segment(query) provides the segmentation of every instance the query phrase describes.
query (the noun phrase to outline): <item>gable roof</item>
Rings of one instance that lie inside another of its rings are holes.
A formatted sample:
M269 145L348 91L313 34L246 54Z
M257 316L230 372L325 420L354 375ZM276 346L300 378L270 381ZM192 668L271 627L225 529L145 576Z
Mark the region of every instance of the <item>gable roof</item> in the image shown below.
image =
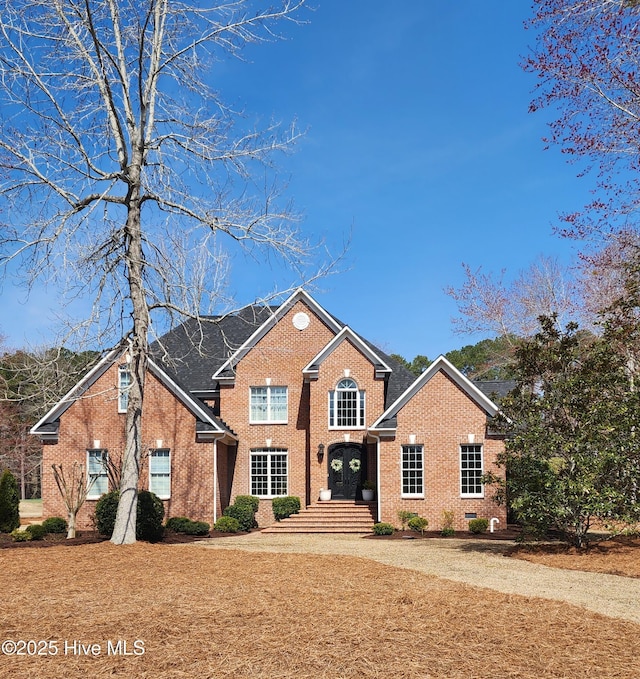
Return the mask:
M111 351L87 373L83 379L76 385L33 426L29 433L40 436L42 440L52 441L57 439L58 435L60 418L71 406L75 402L81 398L87 391L125 352L126 348L120 347ZM150 357L148 365L150 372L193 414L197 421L196 431L214 435L223 435L237 440L236 435L217 418L208 406L193 396L163 370Z
M230 382L234 380L234 369L237 364L280 320L297 302L302 302L313 312L333 331L337 333L342 329L342 325L300 287L289 298L273 311L260 327L249 337L245 341L212 375L212 379L221 381Z
M373 424L369 429L374 431L394 430L397 426L397 413L441 370L479 406L490 416L495 416L499 410L495 403L448 361L442 354L397 398Z
M340 332L322 349L302 371L304 375L310 379L317 379L319 368L323 361L345 341L350 341L353 346L358 350L371 362L375 369L375 376L379 379L384 377L384 375L392 372L392 370L384 360L374 351L372 347L352 331L348 326L344 326Z

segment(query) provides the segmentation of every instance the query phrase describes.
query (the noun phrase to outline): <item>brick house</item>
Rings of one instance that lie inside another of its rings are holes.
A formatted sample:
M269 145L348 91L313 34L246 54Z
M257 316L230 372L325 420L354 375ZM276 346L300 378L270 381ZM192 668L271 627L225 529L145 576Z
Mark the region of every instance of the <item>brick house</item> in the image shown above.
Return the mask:
M500 473L495 464L496 456L503 448L503 440L489 431L488 422L498 409L490 398L443 357L439 358L418 378L324 310L308 293L300 289L279 307L249 307L211 323L186 322L154 343L144 395L143 445L146 452L141 477L141 488L149 488L163 500L168 516L184 516L212 523L239 493L257 495L261 500L257 520L262 527L272 523L271 498L280 495L299 495L303 506L316 503L321 489L331 489L333 500L362 503L362 483L369 479L377 488L372 511L379 520L397 524L398 509L409 510L429 519L431 528L439 528L443 510L453 511L456 529L466 529L469 517L500 518L500 527L506 527L506 511L492 502L479 479L486 470ZM63 515L64 509L50 469L53 463L69 467L73 461L83 462L95 483L78 519L80 526L89 524L98 497L109 488L103 460L106 456L117 463L123 449L128 377L126 350L113 350L31 430L43 440L43 515Z

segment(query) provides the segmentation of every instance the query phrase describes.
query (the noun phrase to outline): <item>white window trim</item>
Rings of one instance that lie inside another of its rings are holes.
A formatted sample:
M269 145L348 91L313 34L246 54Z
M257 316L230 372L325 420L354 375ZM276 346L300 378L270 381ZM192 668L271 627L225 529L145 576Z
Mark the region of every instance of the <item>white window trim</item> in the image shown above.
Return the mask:
M462 492L462 460L463 448L474 447L479 447L481 465L480 470L481 477L484 473L484 444L461 444L459 447L459 467L460 489L460 497L466 499L484 499L485 495L484 490L484 484L481 485L482 489L481 493L466 493Z
M366 392L360 389L356 381L352 378L343 378L339 380L334 389L328 392L327 411L327 421L329 430L340 430L347 431L362 430L366 429L367 415L367 405ZM363 415L362 424L355 425L339 426L331 423L331 406L333 401L334 420L337 420L337 395L338 391L337 386L345 379L349 379L356 384L356 405L359 420L360 412L360 403L363 402Z
M118 366L118 413L127 413L127 408L131 383L131 374L128 364ZM123 373L129 374L129 383L124 389L122 385L122 379ZM125 401L125 405L123 408L123 399Z
M423 444L403 444L400 449L400 484L401 498L406 499L425 499L425 453ZM422 483L423 493L403 493L404 483L404 470L403 461L404 449L407 447L421 448L422 456Z
M160 500L168 500L171 498L172 476L171 468L172 456L169 448L156 448L149 451L148 485L149 491L154 493ZM153 476L151 469L153 454L159 452L167 452L169 461L169 471L168 475L169 479L169 495L161 494L155 491L152 487L152 482Z
M271 424L288 424L288 406L289 400L288 387L284 385L261 385L259 386L252 386L249 390L249 423L258 425ZM252 399L252 389L266 389L267 393L267 419L263 420L257 420L253 419ZM272 389L284 389L286 396L286 411L284 419L270 419L271 413L271 397Z
M289 478L290 470L289 450L285 448L258 448L250 450L249 473L249 492L253 495L253 482L252 465L253 457L267 455L267 482L269 490L271 489L271 455L284 455L286 458L286 490L283 494L275 495L270 493L266 495L254 494L261 499L271 499L279 497L285 497L289 494L290 480Z
M97 476L104 477L107 481L107 488L105 492L109 492L109 480L106 465L103 464L103 472L99 475L90 475L89 470L89 461L91 453L101 453L108 461L108 453L107 449L99 448L94 448L92 449L87 449L86 454L86 480L87 486L91 481L91 476ZM96 484L94 483L88 492L86 498L88 500L98 500L104 493L94 491Z

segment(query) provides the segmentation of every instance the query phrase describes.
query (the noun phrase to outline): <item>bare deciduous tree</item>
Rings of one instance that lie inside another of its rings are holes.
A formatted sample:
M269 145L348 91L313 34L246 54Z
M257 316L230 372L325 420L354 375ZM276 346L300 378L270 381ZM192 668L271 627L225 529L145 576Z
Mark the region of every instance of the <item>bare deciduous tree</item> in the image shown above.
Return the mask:
M282 202L272 161L274 152L287 150L299 135L295 126L284 129L272 124L259 131L241 123L236 111L226 106L210 84L216 59L239 55L246 45L276 38L278 21L298 21L304 0L274 0L274 7L252 0L192 4L166 0L2 0L0 15L0 187L3 220L0 242L0 262L20 261L29 282L43 275L66 284L68 294L92 298L94 311L85 328L99 329L105 337L125 337L132 380L129 396L120 501L112 542L120 544L135 541L137 487L141 460L141 423L150 329L166 329L176 319L209 313L220 301L223 290L210 284L221 281L227 254L240 248L254 256L275 254L294 269L298 282L308 270L311 246L298 232L291 206Z
M74 462L71 467L70 477L67 479L62 465L52 465L54 477L67 511L68 530L67 535L68 539L76 537L76 521L77 515L86 500L86 499L95 479L86 479L84 464Z

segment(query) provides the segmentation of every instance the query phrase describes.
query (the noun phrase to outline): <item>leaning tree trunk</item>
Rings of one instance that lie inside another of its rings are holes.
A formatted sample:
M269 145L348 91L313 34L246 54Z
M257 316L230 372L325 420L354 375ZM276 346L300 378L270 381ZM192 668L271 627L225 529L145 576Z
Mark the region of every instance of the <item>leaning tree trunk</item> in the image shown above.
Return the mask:
M128 355L131 380L126 418L125 448L123 454L119 502L111 541L116 544L128 544L136 542L137 497L142 455L142 421L144 388L148 359L149 311L143 285L143 261L140 204L140 162L132 165L130 172L132 186L128 200L129 207L126 228L126 245L125 260L127 264L133 316L133 328Z

